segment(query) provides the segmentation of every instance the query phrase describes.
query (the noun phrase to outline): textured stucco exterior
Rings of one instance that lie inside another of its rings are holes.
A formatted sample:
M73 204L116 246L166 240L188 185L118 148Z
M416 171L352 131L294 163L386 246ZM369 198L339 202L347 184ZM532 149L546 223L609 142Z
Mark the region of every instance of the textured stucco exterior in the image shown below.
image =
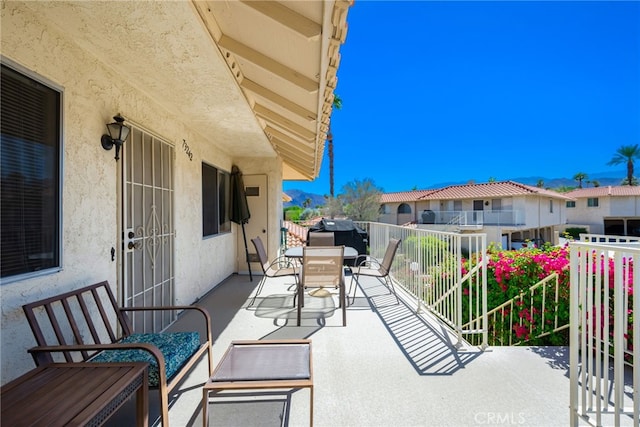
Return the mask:
M598 206L588 206L588 201L589 197L580 197L576 199L576 206L573 208L567 208L567 216L570 223L575 224L588 225L592 233L597 234L605 234L604 220L612 218L629 219L640 219L640 196L597 196L598 202Z
M206 135L198 131L139 87L136 80L145 76L142 68L139 76L124 75L98 59L83 47L83 42L69 38L60 29L49 24L22 2L2 2L2 57L9 63L45 79L63 91L62 266L60 271L20 280L4 281L0 287L2 303L1 382L7 382L35 366L26 349L36 344L20 307L25 303L107 279L118 293L120 260L112 261L110 251L120 244L120 163L113 160L113 151L104 151L100 144L100 137L114 114L120 113L132 124L148 130L174 146L175 276L175 304L190 304L236 271L237 228L234 224L231 232L206 239L202 238L202 192L201 165L203 161L229 172L234 163L245 173L265 173L269 178L268 212L254 214L268 216L270 223L278 223L282 206L281 197L282 165L275 153L263 147L271 147L246 105L246 112L236 107L239 100L247 104L238 88L235 94L225 89L225 95L235 99L221 99L218 105L222 108L226 101L237 110L229 112L228 130L219 135L215 131ZM233 156L217 138L234 139L238 146L255 147L254 158ZM187 156L181 146L183 140L187 140L194 157ZM278 242L278 229L274 227L269 233L269 241ZM176 97L181 94L167 88L167 96ZM190 102L174 98L186 106Z

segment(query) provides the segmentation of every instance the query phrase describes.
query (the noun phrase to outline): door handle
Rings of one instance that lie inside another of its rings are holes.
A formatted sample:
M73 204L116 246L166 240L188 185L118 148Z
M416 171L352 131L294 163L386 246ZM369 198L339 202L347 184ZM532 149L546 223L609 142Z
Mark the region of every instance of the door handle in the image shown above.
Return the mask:
M138 249L141 247L141 242L137 242L129 241L127 247L129 250Z

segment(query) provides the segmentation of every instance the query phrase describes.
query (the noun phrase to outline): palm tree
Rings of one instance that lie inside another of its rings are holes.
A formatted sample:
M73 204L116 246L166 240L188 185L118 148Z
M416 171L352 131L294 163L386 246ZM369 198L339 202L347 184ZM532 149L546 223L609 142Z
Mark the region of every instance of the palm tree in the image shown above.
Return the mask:
M638 144L633 145L623 146L617 149L616 154L606 165L616 165L626 163L627 167L627 178L626 180L628 185L634 185L634 181L633 177L634 173L634 160L640 158L640 149Z
M329 169L330 177L330 195L333 199L335 197L334 186L334 160L333 141L333 137L331 129L331 120L329 123L329 128L327 136L328 144ZM333 108L340 110L342 107L342 100L338 95L334 93Z
M582 188L582 181L587 179L588 177L588 175L587 174L583 172L578 172L580 173L575 174L573 178L574 180L578 181L578 188Z

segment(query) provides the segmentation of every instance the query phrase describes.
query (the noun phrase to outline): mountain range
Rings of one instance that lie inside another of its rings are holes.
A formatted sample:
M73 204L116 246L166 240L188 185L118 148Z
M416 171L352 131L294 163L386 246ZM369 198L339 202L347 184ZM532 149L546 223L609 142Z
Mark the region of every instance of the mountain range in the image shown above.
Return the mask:
M544 187L550 189L555 189L565 187L577 187L577 182L572 178L547 178L539 176L509 178L508 180L523 184L535 186L541 181L544 182ZM311 200L310 207L322 206L326 203L323 195L313 193L309 193L299 189L291 189L284 192L293 199L289 202L282 203L284 207L295 206L302 206L307 199ZM588 179L582 183L584 188L592 186L591 181L597 181L600 186L619 186L626 175L626 170L606 172L587 174ZM449 182L437 183L423 189L441 188L453 185L461 185L469 183L469 179L468 181ZM405 191L412 191L408 189Z

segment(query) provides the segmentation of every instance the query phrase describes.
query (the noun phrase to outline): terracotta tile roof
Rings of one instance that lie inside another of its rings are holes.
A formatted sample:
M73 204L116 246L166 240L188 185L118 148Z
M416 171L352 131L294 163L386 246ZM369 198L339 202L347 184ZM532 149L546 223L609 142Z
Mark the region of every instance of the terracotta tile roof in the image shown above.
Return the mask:
M615 197L630 196L640 196L640 186L630 186L604 186L587 188L577 189L564 194L573 198L602 197L611 196Z
M422 197L421 200L473 199L486 198L495 198L526 195L536 195L562 199L572 199L565 195L554 191L527 185L511 181L503 181L501 182L492 182L477 184L470 184L449 186L432 192Z
M390 193L386 193L381 195L380 203L408 202L412 202L420 199L424 196L428 194L438 190L431 189L429 190L420 190L401 192Z

